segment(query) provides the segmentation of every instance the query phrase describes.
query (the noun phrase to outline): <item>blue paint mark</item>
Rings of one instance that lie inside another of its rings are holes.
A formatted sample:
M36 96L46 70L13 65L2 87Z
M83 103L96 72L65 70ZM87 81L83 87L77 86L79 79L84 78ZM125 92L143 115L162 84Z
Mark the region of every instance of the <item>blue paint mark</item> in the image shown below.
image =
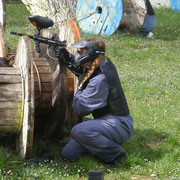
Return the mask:
M180 0L171 0L171 3L172 9L179 11L180 11Z
M76 16L78 23L79 27L84 31L82 32L93 34L98 34L106 36L108 36L114 33L118 28L119 27L123 12L123 7L122 0L78 0L76 8Z

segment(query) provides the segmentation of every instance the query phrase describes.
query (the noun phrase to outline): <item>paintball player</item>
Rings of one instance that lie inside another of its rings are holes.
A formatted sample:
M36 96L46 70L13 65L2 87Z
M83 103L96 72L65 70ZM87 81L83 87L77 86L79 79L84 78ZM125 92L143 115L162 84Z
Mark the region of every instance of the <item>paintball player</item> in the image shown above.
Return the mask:
M80 65L86 67L87 71L79 77L78 89L74 95L73 104L74 111L78 116L83 117L92 113L93 119L81 122L73 127L71 131L71 141L66 145L62 151L62 158L68 161L78 160L83 155L89 153L93 155L99 160L110 166L117 166L117 159L121 159L126 158L126 151L121 145L128 141L133 131L133 120L130 114L126 99L122 87L115 67L109 58L105 57L105 45L103 41L94 38L87 40L82 40L72 45L74 48L78 48L79 50L74 58L76 65Z
M151 4L149 0L146 0L147 13L146 12L144 23L140 29L140 34L148 38L153 38L154 34L152 32L156 25L156 19L154 11Z

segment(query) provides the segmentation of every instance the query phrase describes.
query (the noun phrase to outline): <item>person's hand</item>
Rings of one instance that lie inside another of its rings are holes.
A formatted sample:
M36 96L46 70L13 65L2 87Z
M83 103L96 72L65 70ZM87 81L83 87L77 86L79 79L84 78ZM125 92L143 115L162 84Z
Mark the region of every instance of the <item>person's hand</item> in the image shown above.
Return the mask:
M58 56L58 60L63 63L65 63L69 62L70 55L67 49L65 48L59 48L59 47L55 49L55 54L57 58Z

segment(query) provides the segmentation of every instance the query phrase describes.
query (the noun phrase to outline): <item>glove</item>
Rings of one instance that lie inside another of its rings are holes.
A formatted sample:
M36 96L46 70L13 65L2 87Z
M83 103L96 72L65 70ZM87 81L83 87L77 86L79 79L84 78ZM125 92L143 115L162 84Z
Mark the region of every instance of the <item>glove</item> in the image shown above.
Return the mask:
M70 54L67 50L68 49L64 48L57 47L55 50L55 54L57 58L58 56L58 60L62 63L66 63L65 64L69 62Z

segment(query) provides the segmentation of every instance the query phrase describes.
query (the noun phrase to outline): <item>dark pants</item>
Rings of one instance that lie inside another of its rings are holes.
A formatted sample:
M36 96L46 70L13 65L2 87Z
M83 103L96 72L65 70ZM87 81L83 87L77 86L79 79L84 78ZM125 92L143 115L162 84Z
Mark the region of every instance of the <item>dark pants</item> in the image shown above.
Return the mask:
M132 132L133 126L133 124L131 116L122 117L114 118L114 116L110 115L108 116L103 117L100 119L96 119L83 122L78 124L72 128L71 135L72 139L64 148L62 152L62 156L64 159L72 161L73 160L77 160L83 155L90 152L92 154L102 161L107 162L111 162L115 160L121 153L125 153L125 151L122 147L121 144L125 143L130 137Z

